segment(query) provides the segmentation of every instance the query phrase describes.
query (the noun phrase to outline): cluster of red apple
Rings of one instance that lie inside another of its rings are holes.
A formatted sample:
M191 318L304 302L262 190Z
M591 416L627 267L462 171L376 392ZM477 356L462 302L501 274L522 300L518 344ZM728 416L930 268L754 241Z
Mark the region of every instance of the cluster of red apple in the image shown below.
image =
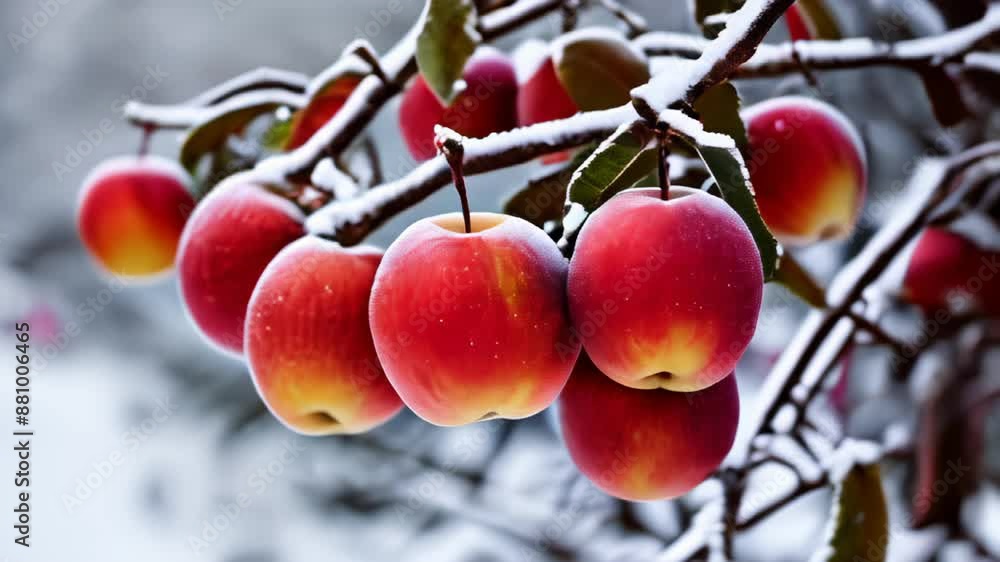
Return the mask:
M450 214L420 220L404 231L385 253L373 247L348 247L305 233L303 209L288 199L238 175L224 181L195 206L179 166L152 156L100 166L83 187L79 215L81 238L99 263L116 275L145 276L170 270L176 257L182 299L192 321L209 342L230 354L245 357L260 395L277 418L296 431L310 435L364 432L390 419L404 405L432 424L455 426L495 417L518 419L537 414L559 398L564 441L580 470L611 495L640 500L674 497L693 488L722 462L735 436L740 407L733 371L755 332L764 283L760 256L744 221L722 200L694 188L632 189L616 195L588 218L568 262L545 232L517 217L492 213ZM776 236L789 245L845 236L856 223L866 189L865 152L850 122L826 104L801 98L778 98L750 108L744 114L749 137L748 164L761 214ZM400 128L415 158L432 157L434 125L442 123L466 135L480 137L516 126L568 116L578 111L549 58L520 86L508 61L498 52L472 58L465 71L466 90L446 107L417 75L403 96ZM928 259L914 258L912 293L917 303L933 299L943 277L926 273ZM321 110L326 120L342 106L334 102ZM309 115L307 127L313 132L323 121Z

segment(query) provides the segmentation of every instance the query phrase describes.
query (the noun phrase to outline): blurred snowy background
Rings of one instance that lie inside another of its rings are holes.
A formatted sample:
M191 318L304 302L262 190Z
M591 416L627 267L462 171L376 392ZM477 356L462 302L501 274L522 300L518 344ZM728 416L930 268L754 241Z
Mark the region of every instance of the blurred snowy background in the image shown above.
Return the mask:
M33 388L32 549L14 549L9 511L15 495L6 471L15 462L7 445L0 446L0 511L0 559L39 560L286 562L311 559L476 561L650 559L686 525L699 492L682 502L630 505L607 498L579 479L545 414L517 424L493 422L452 430L435 429L405 413L368 437L323 439L296 437L272 420L258 401L242 364L215 354L199 340L184 316L173 279L153 286L122 286L101 276L89 262L75 234L73 215L77 189L87 171L105 158L134 151L141 135L124 121L120 110L126 98L173 104L255 66L271 66L315 74L332 61L351 38L365 37L383 51L416 20L422 0L171 0L37 0L0 4L0 26L7 39L0 55L0 168L4 173L0 234L0 316L6 338L14 320L31 321L35 356ZM919 155L950 153L962 138L996 137L996 115L947 136L938 131L918 80L902 71L882 70L821 75L823 94L852 117L868 143L873 195L861 232L849 242L812 249L802 259L826 280L885 218ZM844 404L827 412L834 427L843 419L851 434L881 440L890 418L904 422L896 430L905 437L915 426L906 385L887 380L884 355L857 352ZM830 496L818 491L738 539L740 560L802 560L819 544ZM925 0L873 0L836 6L849 34L891 39L942 31L946 23ZM753 395L774 356L779 353L806 309L781 289L771 287L757 340L739 372L744 412L754 408ZM521 184L533 165L470 179L473 208L491 209ZM895 516L890 560L927 560L941 545L942 529L907 532ZM373 125L388 176L400 176L412 166L396 130L394 104ZM626 3L648 17L653 28L694 31L685 1L644 0ZM967 517L995 526L981 537L999 551L995 446L989 472ZM414 218L454 207L451 194L441 193L378 231L373 241L384 246ZM740 82L746 101L792 92L813 94L800 75L780 80ZM179 138L170 132L157 135L152 151L175 157ZM549 18L520 35L547 37L559 32L558 18ZM890 496L905 496L910 465L897 466L899 487L886 486ZM12 404L13 384L5 375L0 386L0 404ZM776 493L784 478L776 472L761 493ZM967 546L951 545L949 559L967 559ZM609 21L601 14L584 16L583 23ZM784 30L776 27L770 40L784 39ZM509 51L517 39L505 39L500 45ZM390 2L402 10L386 18ZM996 444L995 419L987 438Z

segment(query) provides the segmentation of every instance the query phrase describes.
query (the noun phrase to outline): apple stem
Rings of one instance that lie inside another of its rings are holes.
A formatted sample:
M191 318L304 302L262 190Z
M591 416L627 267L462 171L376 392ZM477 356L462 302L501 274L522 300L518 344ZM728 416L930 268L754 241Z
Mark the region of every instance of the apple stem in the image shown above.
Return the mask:
M460 198L464 222L465 232L471 234L471 217L469 204L463 170L464 152L464 148L462 144L459 140L452 138L447 138L442 140L438 143L440 152L444 155L451 169L453 181Z
M156 131L156 126L151 124L147 124L142 127L142 135L138 151L138 156L143 157L148 154L152 135Z
M667 132L665 131L659 134L658 153L659 151L658 164L658 175L660 183L661 195L661 199L665 201L669 199L670 179L670 169L669 158L670 152Z

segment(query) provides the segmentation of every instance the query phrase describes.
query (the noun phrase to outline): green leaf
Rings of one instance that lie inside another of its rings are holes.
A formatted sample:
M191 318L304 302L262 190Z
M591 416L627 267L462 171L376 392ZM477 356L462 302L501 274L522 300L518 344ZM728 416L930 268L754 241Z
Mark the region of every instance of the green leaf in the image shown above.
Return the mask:
M556 42L554 62L559 79L579 109L585 111L606 109L618 106L631 101L631 89L647 82L650 77L648 62L641 52L633 48L625 38L609 30L592 28L579 30L565 35Z
M741 151L745 149L749 144L744 123L740 115L741 101L736 88L729 82L722 82L710 88L702 94L694 104L694 108L699 115L706 131L724 134L734 139Z
M823 557L819 558L825 562L853 562L857 560L863 560L867 562L884 562L886 554L886 544L889 538L888 513L878 465L855 465L837 486L835 497L835 519L829 532L828 540Z
M586 212L591 212L618 192L632 186L656 166L656 149L649 147L652 136L638 125L624 124L613 135L604 141L587 158L574 173L568 189L569 195L569 202L581 205Z
M265 102L258 104L245 106L215 117L197 126L190 131L183 144L180 153L179 161L193 176L196 172L197 168L203 156L217 152L223 146L230 135L238 134L256 118L264 114L274 111L283 105L276 102Z
M843 37L836 19L828 8L823 0L797 0L796 4L792 6L799 14L810 29L812 35L811 39L818 40L838 40L844 38Z
M743 219L752 234L760 252L765 280L771 280L777 268L779 255L778 244L761 217L749 181L744 174L745 170L741 156L735 148L730 149L694 145L697 151L722 192L723 198Z
M455 94L454 85L462 76L465 65L482 39L475 28L477 17L474 4L469 0L428 0L422 29L417 40L416 60L420 71L429 86L446 105L450 104Z

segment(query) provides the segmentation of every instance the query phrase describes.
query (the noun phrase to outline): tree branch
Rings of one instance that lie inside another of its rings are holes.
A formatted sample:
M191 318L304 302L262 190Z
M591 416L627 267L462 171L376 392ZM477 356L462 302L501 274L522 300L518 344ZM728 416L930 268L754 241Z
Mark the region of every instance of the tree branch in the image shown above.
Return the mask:
M992 53L972 53L976 48L1000 37L1000 8L993 6L983 19L936 36L889 43L863 38L853 38L833 41L821 40L802 40L771 45L761 44L750 58L731 74L737 78L751 78L770 77L797 72L803 64L812 70L832 70L853 69L877 66L891 66L918 70L947 63L956 63L980 70L1000 72L1000 65ZM638 37L633 43L650 56L671 56L692 59L700 57L708 48L711 41L687 34L668 32L651 32Z

